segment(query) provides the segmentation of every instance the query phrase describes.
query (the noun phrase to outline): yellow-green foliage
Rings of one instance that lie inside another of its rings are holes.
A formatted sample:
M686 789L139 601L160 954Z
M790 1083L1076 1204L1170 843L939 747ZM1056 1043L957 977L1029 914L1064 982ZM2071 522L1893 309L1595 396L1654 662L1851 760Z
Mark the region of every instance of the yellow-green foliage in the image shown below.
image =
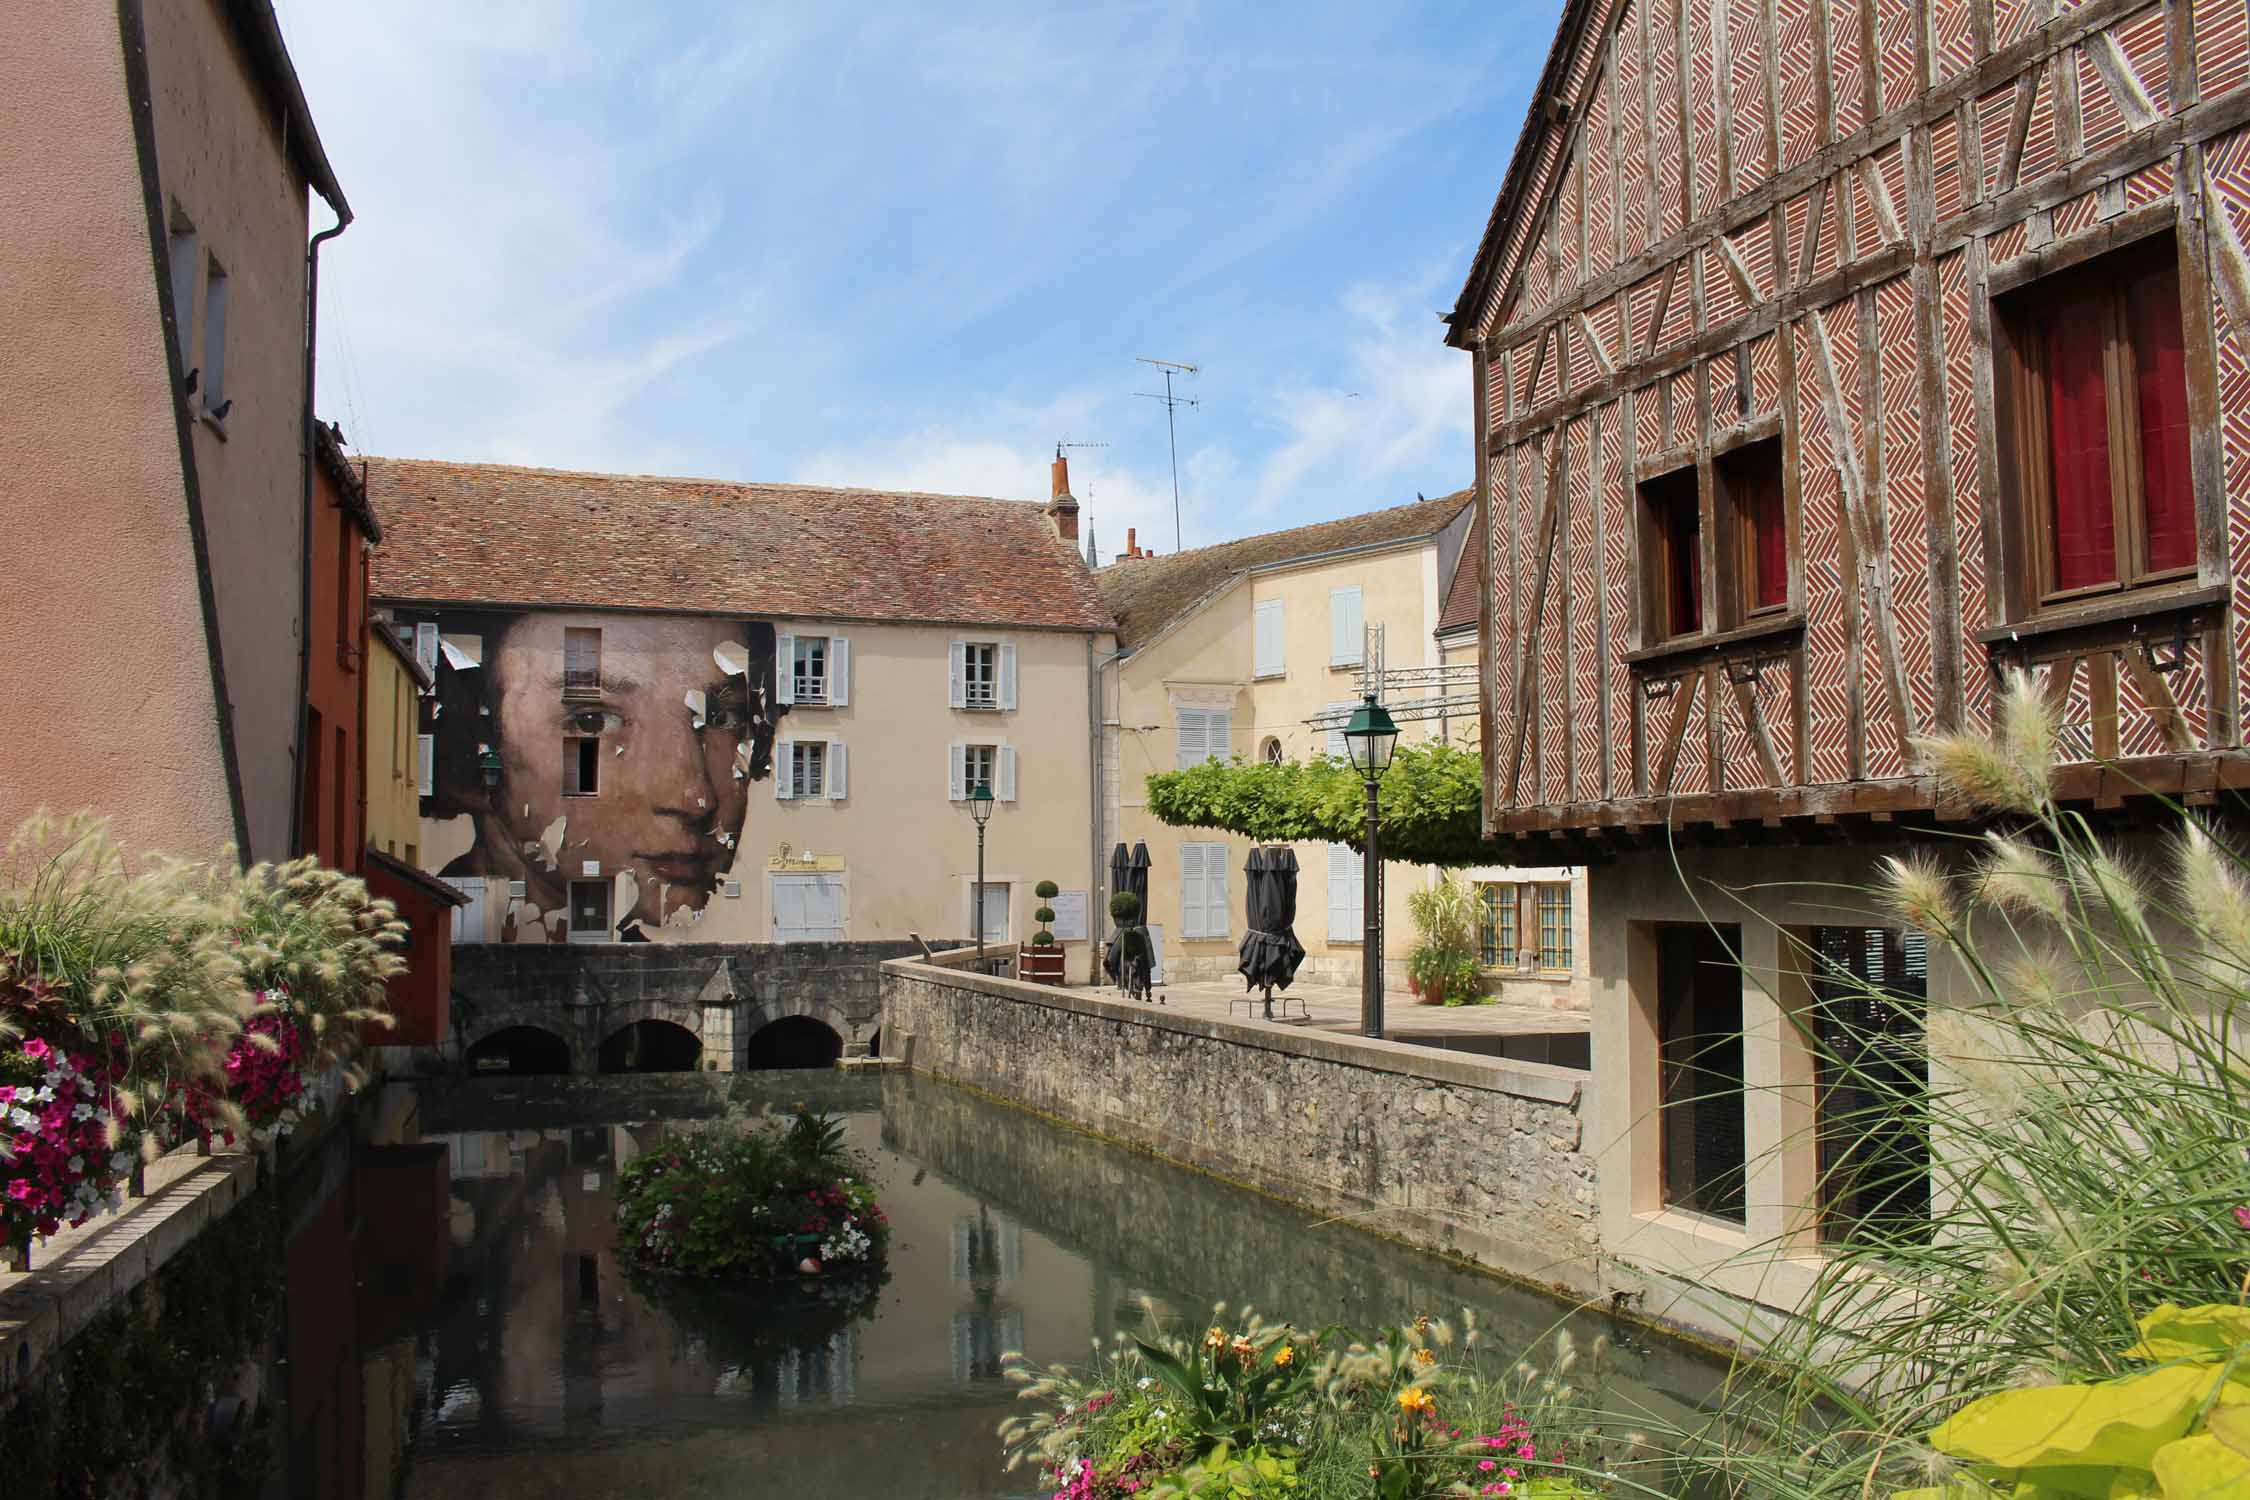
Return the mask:
M2002 1391L1969 1403L1928 1435L1931 1447L1965 1466L1939 1485L1894 1493L1894 1500L2141 1500L2211 1500L2250 1496L2250 1363L2250 1312L2239 1306L2214 1305L2183 1309L2166 1303L2141 1320L2142 1339L2122 1357L2157 1364L2107 1380Z

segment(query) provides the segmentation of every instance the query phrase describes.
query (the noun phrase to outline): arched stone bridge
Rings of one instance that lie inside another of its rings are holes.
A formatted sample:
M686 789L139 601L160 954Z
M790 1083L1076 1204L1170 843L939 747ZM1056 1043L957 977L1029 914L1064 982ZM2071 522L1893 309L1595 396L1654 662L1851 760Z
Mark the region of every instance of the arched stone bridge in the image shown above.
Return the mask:
M469 1067L575 1073L688 1067L710 1071L819 1062L847 1044L871 1041L879 1018L878 965L913 949L912 943L856 943L741 945L647 943L583 945L464 944L453 952L454 1055Z

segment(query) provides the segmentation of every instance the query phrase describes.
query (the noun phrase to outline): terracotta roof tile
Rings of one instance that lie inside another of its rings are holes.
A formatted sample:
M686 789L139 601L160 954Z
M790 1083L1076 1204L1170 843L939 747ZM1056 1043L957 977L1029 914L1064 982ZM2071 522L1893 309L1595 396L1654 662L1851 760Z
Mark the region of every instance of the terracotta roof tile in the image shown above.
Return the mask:
M1437 631L1440 635L1461 628L1475 629L1480 622L1485 551L1484 532L1480 521L1472 520L1460 557L1455 567L1440 616Z
M374 458L367 460L367 496L384 517L385 542L376 552L376 595L401 602L667 610L764 617L1006 625L1091 631L1110 630L1111 616L1081 556L1053 534L1038 503L918 493L582 473L494 465Z
M1152 558L1118 560L1095 575L1101 594L1117 617L1121 647L1136 647L1193 606L1237 572L1319 554L1431 536L1444 528L1470 499L1470 491L1464 490L1437 498Z

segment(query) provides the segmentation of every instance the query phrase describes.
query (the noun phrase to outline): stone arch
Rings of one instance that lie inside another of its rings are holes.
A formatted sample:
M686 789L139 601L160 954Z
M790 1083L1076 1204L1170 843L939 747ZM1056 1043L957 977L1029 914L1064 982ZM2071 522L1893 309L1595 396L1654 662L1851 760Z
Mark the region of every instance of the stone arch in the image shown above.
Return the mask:
M557 1032L552 1026L510 1019L506 1024L487 1025L463 1053L463 1071L473 1076L481 1074L568 1074L574 1072L574 1050L569 1039Z
M832 1067L842 1054L845 1035L823 1016L812 1014L791 1014L774 1018L755 1028L747 1028L742 1063L746 1070L817 1068Z
M693 1002L658 999L641 999L606 1005L588 1017L587 1038L594 1068L604 1072L613 1071L611 1045L622 1035L646 1027L637 1034L645 1038L670 1035L661 1027L684 1033L694 1043L695 1060L686 1066L693 1069L709 1068L732 1070L733 1036L724 1010Z
M700 1067L704 1045L701 1035L676 1020L662 1017L647 1017L616 1027L602 1040L598 1052L598 1070L602 1073L665 1072L695 1071Z

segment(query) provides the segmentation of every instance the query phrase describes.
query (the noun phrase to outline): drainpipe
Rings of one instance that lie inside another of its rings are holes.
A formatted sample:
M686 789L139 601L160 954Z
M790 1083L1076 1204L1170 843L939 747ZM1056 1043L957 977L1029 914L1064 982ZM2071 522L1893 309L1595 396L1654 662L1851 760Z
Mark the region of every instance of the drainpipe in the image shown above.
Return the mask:
M322 243L343 233L353 219L349 207L332 205L338 216L335 226L314 235L308 244L303 347L303 407L300 427L301 449L299 678L288 845L281 858L292 857L299 851L302 831L311 642L312 544L315 396L318 260ZM243 859L250 861L254 851L244 850Z

